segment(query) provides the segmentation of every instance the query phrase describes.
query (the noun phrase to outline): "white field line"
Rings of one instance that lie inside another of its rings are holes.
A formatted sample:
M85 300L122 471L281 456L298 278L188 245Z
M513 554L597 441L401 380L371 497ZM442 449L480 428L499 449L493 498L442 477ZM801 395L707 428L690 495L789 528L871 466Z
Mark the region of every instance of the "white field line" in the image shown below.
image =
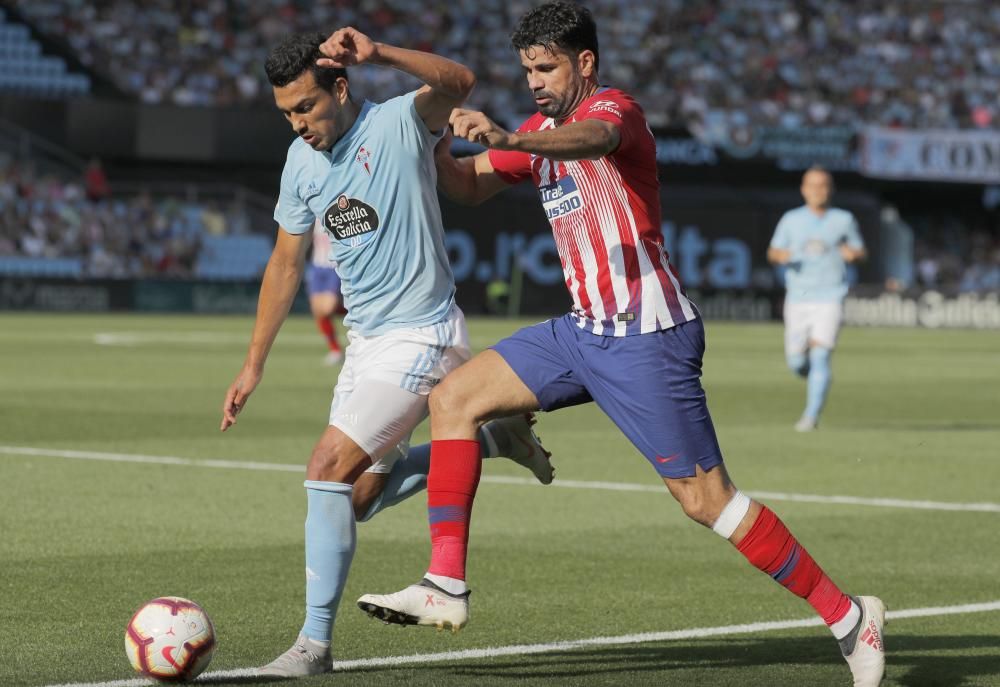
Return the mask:
M42 457L134 463L173 465L204 468L233 469L303 473L305 469L301 465L210 459L198 459L170 456L160 456L42 448L0 445L0 455ZM986 502L974 503L947 502L827 495L805 494L757 491L748 493L762 500L880 507L925 510L987 512L1000 513L1000 504ZM665 493L664 486L599 481L557 480L546 488L561 488L659 493ZM542 487L535 479L501 476L483 476L480 480L484 483Z
M336 661L333 665L334 671L484 659L512 656L520 656L581 649L596 646L615 646L654 642L673 641L801 628L823 625L821 618L813 617L807 619L764 622L616 636L595 637L551 643L516 645L457 651ZM936 607L906 609L887 613L889 619L901 619L1000 611L1000 600L983 603ZM143 687L154 683L143 678L92 683L66 683L47 687ZM251 677L256 674L255 668L208 672L195 682Z

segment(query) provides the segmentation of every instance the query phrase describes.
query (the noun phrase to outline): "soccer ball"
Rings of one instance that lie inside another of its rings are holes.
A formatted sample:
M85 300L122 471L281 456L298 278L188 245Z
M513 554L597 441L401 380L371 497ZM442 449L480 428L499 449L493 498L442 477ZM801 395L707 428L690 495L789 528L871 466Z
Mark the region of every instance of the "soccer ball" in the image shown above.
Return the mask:
M125 638L126 653L133 668L143 676L168 681L186 681L195 678L208 666L215 648L215 632L211 621L203 609L191 600L178 597L160 597L147 602L133 616L126 627Z

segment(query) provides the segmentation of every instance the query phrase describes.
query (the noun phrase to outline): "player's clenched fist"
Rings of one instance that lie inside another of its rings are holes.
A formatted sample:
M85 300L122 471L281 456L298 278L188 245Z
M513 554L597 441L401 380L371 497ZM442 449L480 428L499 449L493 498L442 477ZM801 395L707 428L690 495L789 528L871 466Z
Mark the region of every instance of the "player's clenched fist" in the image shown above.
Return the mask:
M512 135L494 122L481 112L456 108L452 112L449 119L449 123L455 136L477 143L490 148L502 150L510 149Z
M317 59L317 66L341 68L377 61L378 47L369 37L352 27L346 27L337 30L323 43L319 47L320 52L327 57Z

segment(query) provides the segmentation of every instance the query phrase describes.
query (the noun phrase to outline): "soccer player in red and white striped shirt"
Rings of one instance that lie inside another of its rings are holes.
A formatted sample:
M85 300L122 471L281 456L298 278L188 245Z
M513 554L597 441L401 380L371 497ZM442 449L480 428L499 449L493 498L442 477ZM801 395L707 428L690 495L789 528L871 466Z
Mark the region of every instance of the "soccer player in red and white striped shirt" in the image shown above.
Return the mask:
M588 11L574 4L554 1L527 12L512 36L539 112L510 134L479 111L454 110L449 121L455 135L485 145L486 153L456 161L444 146L437 149L438 188L457 201L476 205L514 183L529 179L534 183L552 227L574 309L568 315L518 331L447 376L430 395L432 443L428 495L433 556L423 581L395 594L362 596L358 604L372 615L390 622L460 628L469 620L465 571L469 521L480 469L476 427L491 418L595 401L652 464L686 514L730 541L755 566L807 601L831 628L852 670L855 686L878 686L884 671L883 629L885 606L877 597L848 597L830 579L771 510L739 491L727 475L700 381L705 334L698 312L685 296L663 246L654 140L638 103L624 91L599 85L597 29Z

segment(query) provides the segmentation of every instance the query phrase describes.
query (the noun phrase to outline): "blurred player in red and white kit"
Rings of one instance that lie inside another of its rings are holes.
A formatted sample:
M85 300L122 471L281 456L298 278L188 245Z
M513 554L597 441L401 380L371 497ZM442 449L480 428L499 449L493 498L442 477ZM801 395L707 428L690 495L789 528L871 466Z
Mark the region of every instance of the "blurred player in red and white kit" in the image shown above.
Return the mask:
M335 365L343 361L343 353L336 334L334 318L341 304L341 281L330 258L330 238L320 219L313 229L312 256L306 274L306 286L311 312L319 330L323 335L329 349L324 359L324 365Z
M599 84L597 28L588 10L568 2L551 2L524 14L511 37L539 111L511 134L480 112L455 109L449 120L455 135L484 145L490 150L470 158L454 159L445 145L436 150L439 189L456 201L476 205L512 184L530 179L535 185L553 230L573 308L566 316L522 329L457 369L431 392L431 465L427 483L432 552L428 572L420 583L393 594L361 596L359 607L387 622L461 628L469 619L465 572L469 522L480 470L476 428L490 418L541 409L547 411L592 401L597 403L649 461L687 515L730 541L750 563L808 602L832 630L851 668L856 686L874 687L884 672L883 628L886 605L875 597L849 597L836 586L772 511L737 489L727 474L700 380L705 342L700 313L686 297L664 250L654 140L639 104L625 91Z

